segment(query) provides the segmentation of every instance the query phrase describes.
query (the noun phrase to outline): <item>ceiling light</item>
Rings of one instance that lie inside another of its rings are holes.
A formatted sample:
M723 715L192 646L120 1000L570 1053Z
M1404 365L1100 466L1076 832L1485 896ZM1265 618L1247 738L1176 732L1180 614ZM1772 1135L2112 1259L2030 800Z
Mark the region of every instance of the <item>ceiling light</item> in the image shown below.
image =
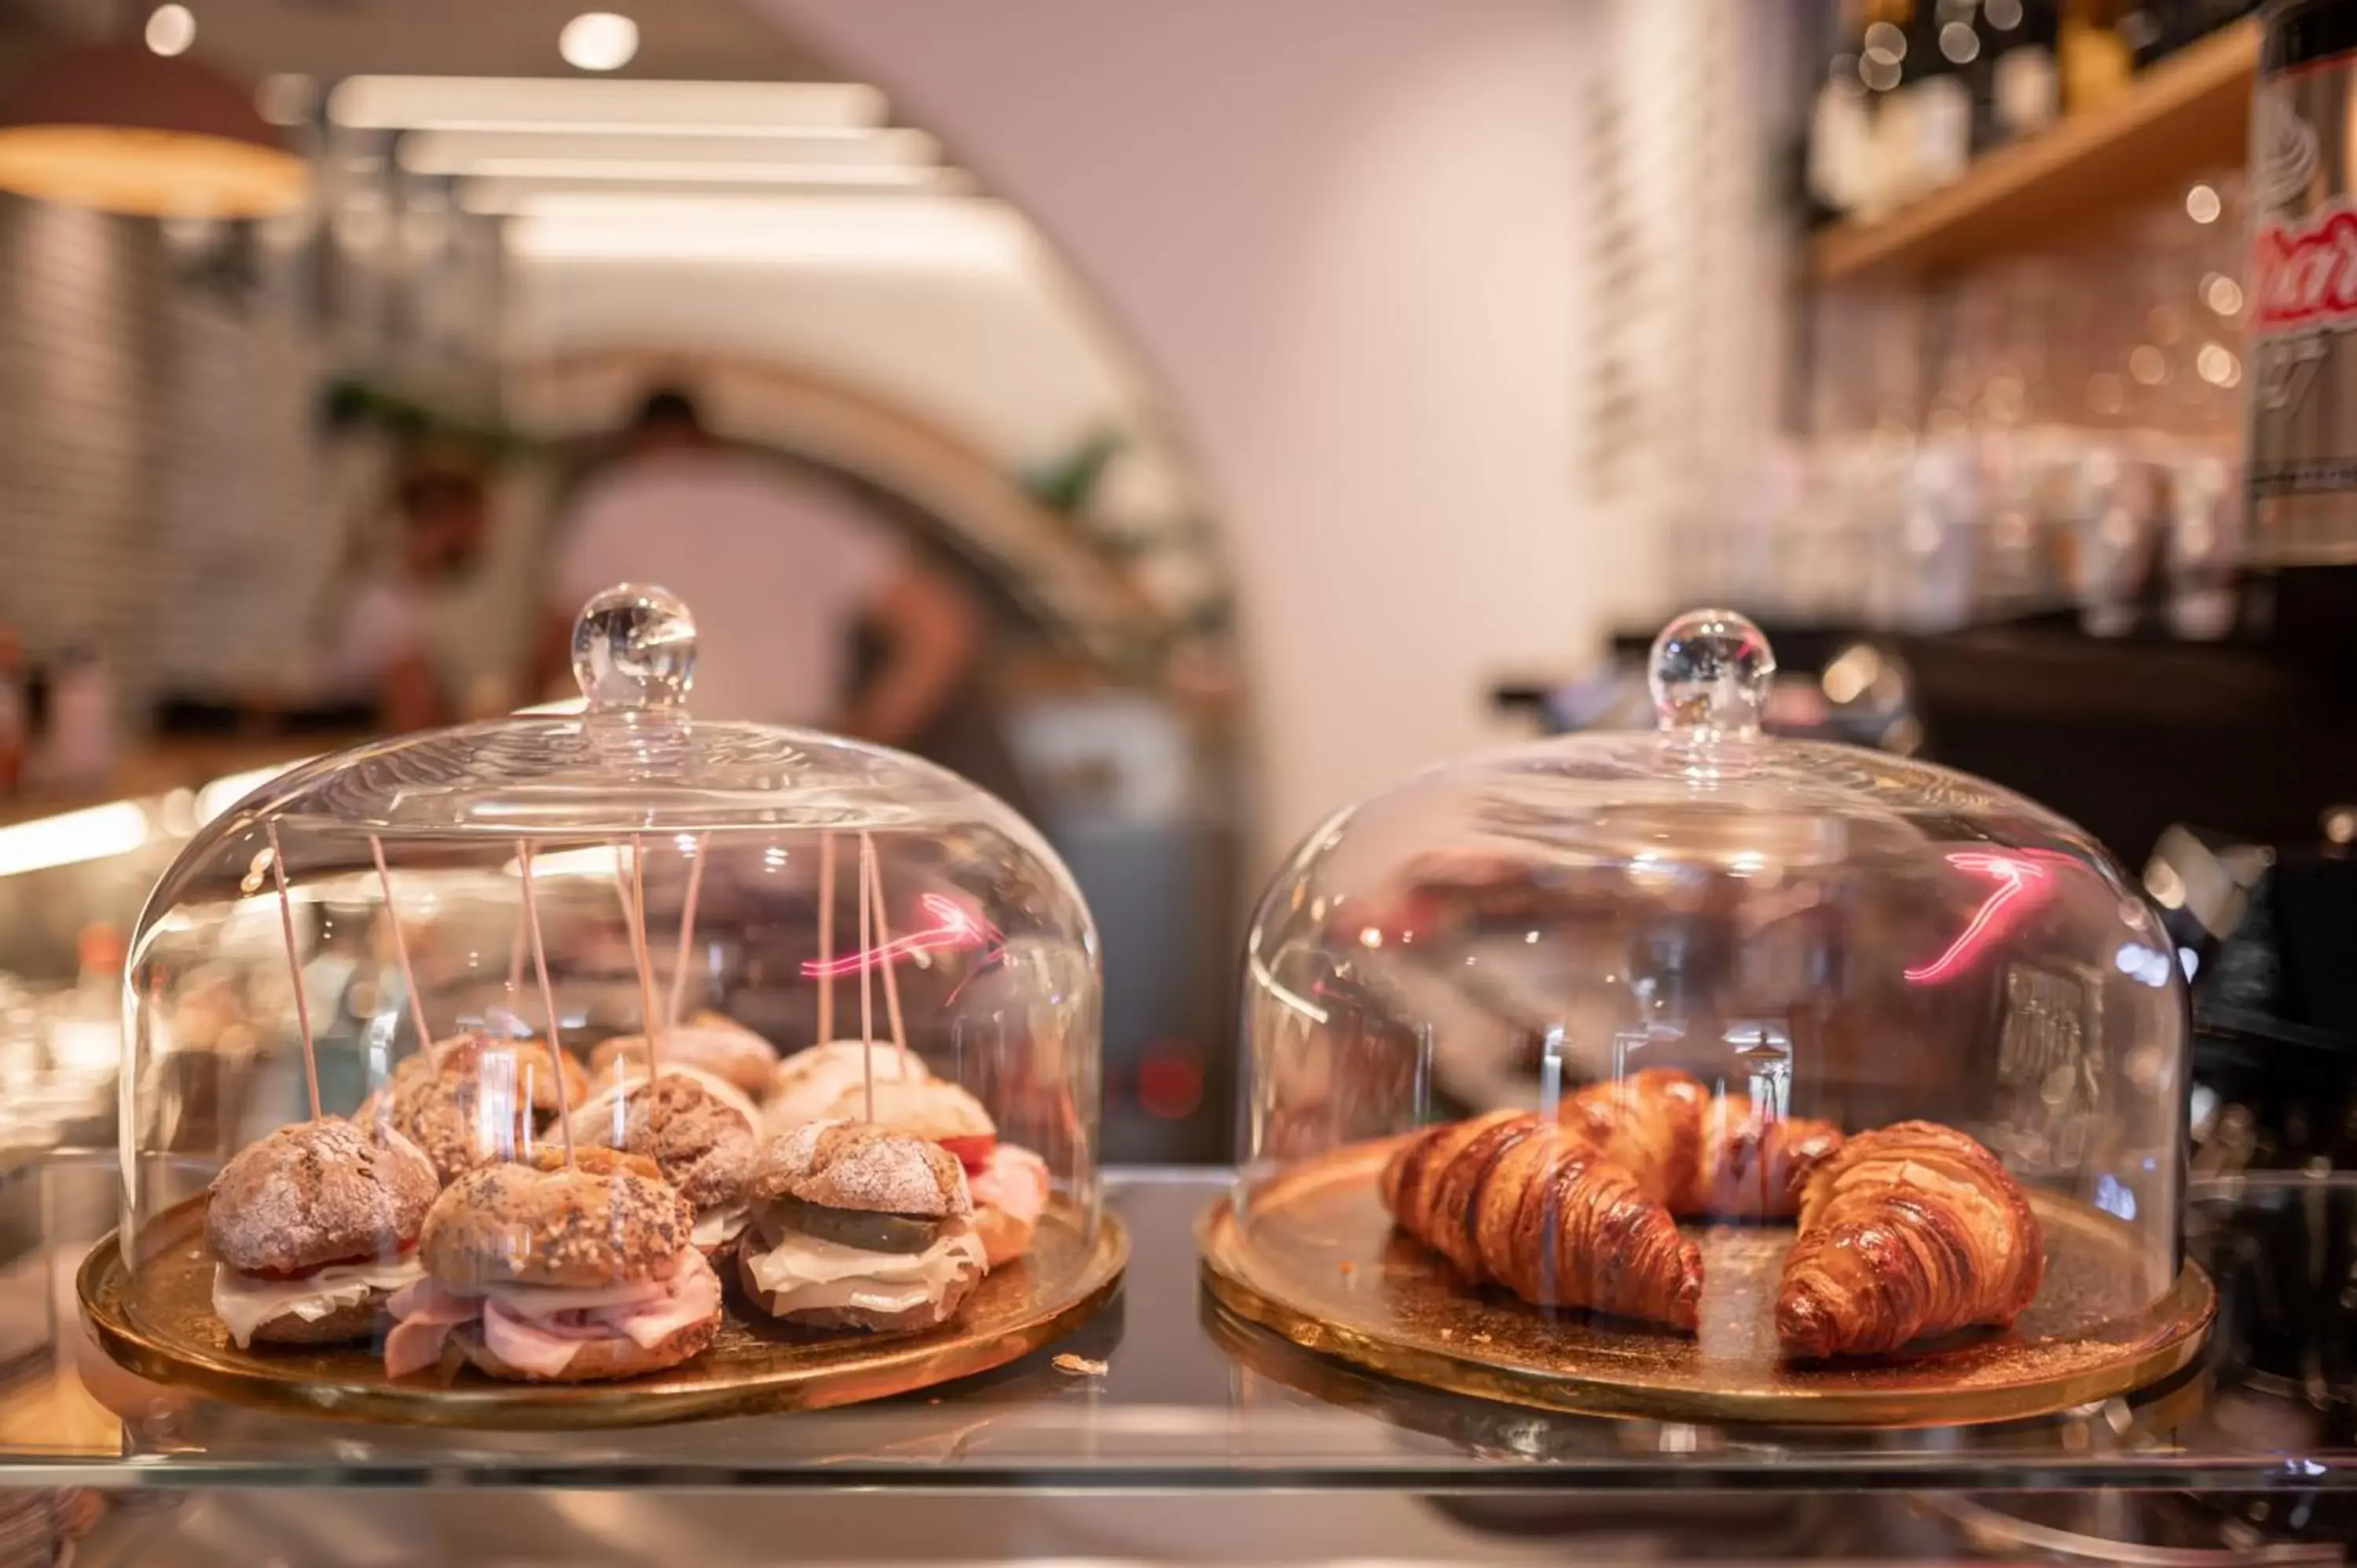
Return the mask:
M329 99L329 119L352 128L548 131L628 131L644 134L726 132L742 135L808 135L814 130L859 130L882 124L886 105L882 91L866 84L840 82L678 81L627 79L357 76L340 81Z
M664 261L962 271L1003 271L1025 264L1030 232L1019 216L994 202L923 199L886 203L845 198L726 199L705 198L551 196L528 204L510 227L511 252L522 261Z
M815 169L803 177L749 177L733 172L724 176L660 180L643 177L608 178L553 177L521 173L467 177L457 185L457 203L464 211L483 216L513 215L535 209L552 197L576 195L597 199L705 197L718 199L735 198L756 202L806 193L860 191L878 199L955 193L963 188L963 177L950 170L873 171L878 174L907 174L910 178L845 180L837 170Z
M903 129L827 134L785 141L768 136L750 137L726 131L649 137L632 133L597 133L414 129L399 138L399 164L410 173L433 176L533 172L576 172L586 177L626 177L638 166L737 164L750 166L931 166L938 163L940 145L924 132Z
M145 42L149 50L158 56L172 57L185 53L194 43L197 26L192 13L184 5L167 4L156 7L148 16L144 32Z
M127 854L146 844L151 832L145 810L136 802L124 800L0 828L0 875L8 875Z
M590 12L575 16L561 29L558 50L565 62L584 70L607 71L619 69L635 58L639 44L638 24L626 16L608 12Z
M308 169L257 112L246 90L192 59L160 55L137 43L78 47L23 74L0 102L0 190L109 211L144 216L264 217L297 206L308 187Z

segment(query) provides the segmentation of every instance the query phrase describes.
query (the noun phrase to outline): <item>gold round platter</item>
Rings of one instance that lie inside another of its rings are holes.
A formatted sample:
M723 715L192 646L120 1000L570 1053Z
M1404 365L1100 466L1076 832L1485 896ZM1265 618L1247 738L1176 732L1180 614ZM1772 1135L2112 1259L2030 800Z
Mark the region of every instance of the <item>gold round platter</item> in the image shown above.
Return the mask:
M2010 1331L1961 1335L1912 1356L1787 1366L1778 1358L1771 1314L1781 1261L1793 1238L1791 1226L1717 1225L1689 1227L1704 1255L1700 1335L1690 1337L1633 1322L1535 1307L1499 1291L1469 1292L1438 1256L1396 1232L1378 1197L1377 1176L1396 1141L1349 1145L1286 1171L1255 1192L1248 1228L1223 1197L1198 1226L1203 1282L1222 1307L1296 1344L1382 1373L1445 1391L1574 1413L1696 1422L1899 1427L1991 1423L2042 1415L2145 1387L2183 1369L2197 1356L2216 1308L2209 1276L2190 1261L2156 1302L2136 1285L2144 1270L2133 1234L2113 1216L2050 1193L2029 1194L2047 1237L2050 1266L2039 1295Z
M375 1351L361 1346L237 1348L212 1313L210 1299L213 1263L203 1244L205 1199L201 1195L162 1212L142 1232L145 1262L136 1272L125 1266L113 1232L100 1240L78 1271L79 1299L99 1342L114 1360L137 1375L241 1404L295 1412L448 1427L579 1430L838 1406L908 1393L1006 1365L1079 1326L1117 1291L1129 1249L1119 1218L1103 1213L1092 1238L1077 1210L1051 1202L1025 1260L988 1273L954 1323L912 1334L804 1337L748 1315L732 1283L726 1319L711 1348L686 1364L662 1373L608 1383L543 1384L499 1381L468 1368L452 1377L388 1378Z

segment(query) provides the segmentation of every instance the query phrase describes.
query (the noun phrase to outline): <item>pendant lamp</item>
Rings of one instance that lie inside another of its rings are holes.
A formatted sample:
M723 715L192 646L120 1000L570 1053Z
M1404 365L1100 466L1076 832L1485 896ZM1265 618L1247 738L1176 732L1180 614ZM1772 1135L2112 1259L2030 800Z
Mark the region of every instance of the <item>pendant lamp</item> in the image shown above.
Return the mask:
M230 78L187 56L162 57L132 43L74 46L24 75L0 97L0 190L122 214L226 219L270 216L298 205L307 191L309 169L254 108L250 94Z

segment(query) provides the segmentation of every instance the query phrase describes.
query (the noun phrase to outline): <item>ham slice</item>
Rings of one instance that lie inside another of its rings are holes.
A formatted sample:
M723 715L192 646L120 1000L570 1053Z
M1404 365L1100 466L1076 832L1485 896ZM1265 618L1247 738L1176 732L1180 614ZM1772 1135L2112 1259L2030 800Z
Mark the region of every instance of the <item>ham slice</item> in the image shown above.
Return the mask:
M510 1365L531 1375L552 1377L562 1374L581 1343L605 1336L601 1330L587 1323L566 1324L555 1319L534 1320L515 1312L495 1299L487 1301L482 1314L483 1336L489 1348Z
M474 1319L480 1308L479 1299L454 1294L428 1276L394 1294L386 1308L395 1321L385 1341L386 1375L399 1378L439 1364L450 1330Z
M699 1252L693 1266L681 1268L673 1277L673 1289L664 1297L632 1308L613 1310L600 1315L612 1331L629 1338L642 1348L651 1348L674 1334L711 1316L721 1306L721 1282Z
M1022 1146L1000 1144L995 1147L985 1166L977 1174L971 1174L969 1185L975 1207L996 1208L1028 1226L1036 1224L1046 1206L1051 1185L1049 1173L1041 1156Z
M720 1306L720 1284L707 1262L691 1248L671 1262L662 1278L603 1287L494 1286L480 1295L463 1294L428 1278L395 1294L388 1307L397 1321L386 1342L387 1374L397 1378L440 1363L451 1330L479 1320L486 1346L503 1360L529 1375L559 1376L583 1344L626 1338L645 1349L712 1316Z

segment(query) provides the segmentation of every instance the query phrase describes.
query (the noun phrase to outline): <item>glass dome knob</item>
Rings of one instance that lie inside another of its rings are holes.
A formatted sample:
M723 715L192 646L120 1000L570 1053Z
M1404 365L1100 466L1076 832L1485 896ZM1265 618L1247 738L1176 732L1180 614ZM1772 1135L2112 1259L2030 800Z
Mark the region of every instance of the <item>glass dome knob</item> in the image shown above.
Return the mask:
M597 594L585 606L576 624L572 644L572 664L576 679L591 710L662 710L682 705L693 682L696 658L695 624L684 602L661 586L621 584Z
M1674 618L1655 639L1650 656L1649 681L1661 730L1699 740L1757 737L1776 659L1766 637L1753 622L1730 609L1706 608L1688 612Z

